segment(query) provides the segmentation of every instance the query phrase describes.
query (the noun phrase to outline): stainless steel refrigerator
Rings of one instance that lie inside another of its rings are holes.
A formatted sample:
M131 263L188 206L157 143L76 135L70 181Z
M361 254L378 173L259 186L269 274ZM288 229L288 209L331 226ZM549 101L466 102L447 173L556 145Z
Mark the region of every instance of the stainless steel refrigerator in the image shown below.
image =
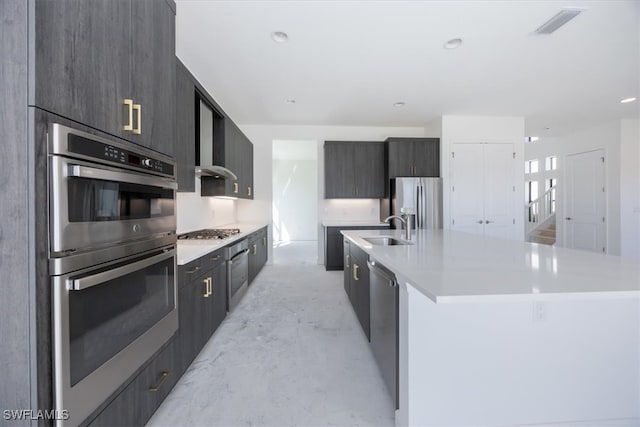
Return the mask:
M442 228L442 178L416 177L404 177L392 179L390 183L390 210L392 215L400 215L403 211L411 213L413 228L430 229L438 229ZM394 219L393 226L398 229L402 228L400 221Z

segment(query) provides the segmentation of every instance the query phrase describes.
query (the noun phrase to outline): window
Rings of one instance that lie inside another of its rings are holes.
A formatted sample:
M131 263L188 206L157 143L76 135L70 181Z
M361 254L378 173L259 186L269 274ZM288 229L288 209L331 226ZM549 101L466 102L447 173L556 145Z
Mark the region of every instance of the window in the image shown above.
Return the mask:
M550 189L551 187L555 187L556 183L556 178L550 178L545 181L545 191Z
M538 198L538 181L525 181L525 200L527 204L531 203ZM534 204L528 207L528 222L536 222L538 217L538 204Z
M530 160L525 162L525 174L529 174L538 173L538 160L536 159L534 160Z
M551 190L547 196L548 213L552 214L556 212L556 187L555 189L556 183L556 178L550 178L545 181L545 191Z
M557 168L557 160L556 156L545 157L545 170L549 171L558 169Z

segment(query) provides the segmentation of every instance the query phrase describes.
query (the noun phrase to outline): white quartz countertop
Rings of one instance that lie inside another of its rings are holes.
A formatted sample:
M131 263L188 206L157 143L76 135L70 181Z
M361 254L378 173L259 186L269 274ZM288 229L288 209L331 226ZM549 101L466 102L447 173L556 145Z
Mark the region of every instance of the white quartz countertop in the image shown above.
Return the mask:
M563 298L640 298L640 263L620 257L518 241L503 240L448 230L414 230L412 245L385 246L373 245L362 238L371 236L390 235L402 239L402 230L348 230L341 233L361 248L373 259L394 272L400 281L409 284L436 303L529 300L541 300Z
M247 237L250 234L266 226L268 223L236 223L232 224L227 224L219 226L210 227L219 229L228 228L238 228L242 232L227 239L217 240L178 240L177 245L177 265L184 265L218 249L222 248Z
M337 219L324 219L321 224L325 227L339 227L346 226L344 227L353 226L384 226L389 227L389 224L375 220L359 220Z

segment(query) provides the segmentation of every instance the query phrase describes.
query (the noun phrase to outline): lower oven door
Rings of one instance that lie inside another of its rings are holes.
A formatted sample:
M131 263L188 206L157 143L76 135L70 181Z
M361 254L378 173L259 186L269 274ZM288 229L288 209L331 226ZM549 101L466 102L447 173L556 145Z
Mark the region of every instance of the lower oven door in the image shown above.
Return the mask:
M129 378L157 351L172 337L178 326L175 246L171 246L108 263L52 278L53 292L54 391L55 409L68 411L70 418L60 424L77 425L87 417Z

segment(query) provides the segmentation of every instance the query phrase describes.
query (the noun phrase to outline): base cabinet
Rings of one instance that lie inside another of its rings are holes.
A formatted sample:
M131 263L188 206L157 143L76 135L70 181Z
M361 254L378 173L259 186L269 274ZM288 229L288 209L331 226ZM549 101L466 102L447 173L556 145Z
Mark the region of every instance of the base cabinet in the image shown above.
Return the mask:
M343 241L345 240L343 236L340 232L342 230L380 230L389 229L389 225L383 225L379 226L357 226L325 227L325 268L327 271L336 270L341 270L345 267L344 258L345 252L343 252L344 248Z
M248 236L249 242L249 285L253 281L266 263L268 256L268 249L267 226Z
M88 424L92 426L130 426L135 425L140 426L145 425L176 383L180 375L177 370L176 350L175 346L176 342L175 337L160 351L106 408L94 419Z
M344 287L353 308L361 326L368 340L370 340L370 279L368 265L367 266L368 254L355 245L345 243L349 251L345 256L345 273L344 278L345 282Z

